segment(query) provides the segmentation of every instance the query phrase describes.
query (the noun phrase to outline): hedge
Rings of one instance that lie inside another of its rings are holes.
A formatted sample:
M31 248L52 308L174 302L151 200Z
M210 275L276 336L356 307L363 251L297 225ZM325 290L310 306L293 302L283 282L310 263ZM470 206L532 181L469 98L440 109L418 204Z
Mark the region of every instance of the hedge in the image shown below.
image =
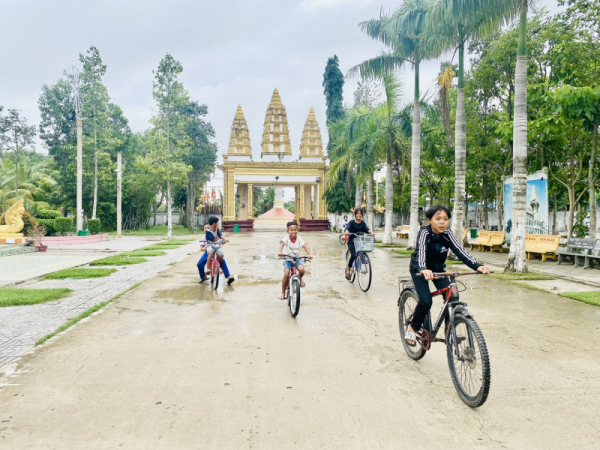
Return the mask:
M100 231L101 225L101 221L98 219L89 219L87 222L87 228L92 235L96 235Z
M37 218L40 219L47 219L52 220L61 217L62 215L60 211L50 210L39 210L37 214Z
M54 227L56 232L62 235L63 235L68 232L70 232L73 224L73 219L70 217L59 217L55 219L54 220Z
M53 219L38 219L37 221L39 226L45 227L46 231L46 236L51 236L55 235L56 231L54 225L55 220Z

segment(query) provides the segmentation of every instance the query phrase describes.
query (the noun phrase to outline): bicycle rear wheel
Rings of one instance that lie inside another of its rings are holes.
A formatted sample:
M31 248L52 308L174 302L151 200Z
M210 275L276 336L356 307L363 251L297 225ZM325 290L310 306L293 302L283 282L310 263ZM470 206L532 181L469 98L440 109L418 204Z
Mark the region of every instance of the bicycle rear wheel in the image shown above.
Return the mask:
M454 334L451 326L448 326L446 335L447 355L450 372L455 387L461 399L469 406L473 408L481 406L486 400L489 393L491 378L491 371L487 347L482 333L475 320L457 313L454 319ZM455 337L458 337L458 353L455 347Z
M372 277L372 268L371 264L370 259L367 253L361 252L359 256L357 257L358 261L357 270L358 283L360 287L363 292L367 292L370 288Z
M412 320L418 301L417 296L410 289L406 289L401 292L399 303L399 328L401 340L404 348L409 357L415 360L419 360L425 356L426 352L418 341L412 346L405 340L405 335L409 325Z
M339 237L339 241L341 245L346 245L345 235L344 234L340 234Z
M354 269L354 263L353 266L349 269L351 270L351 274L350 279L347 280L352 284L355 280L356 276L356 272ZM348 249L346 253L346 259L345 257L346 264L344 270L344 277L346 274L346 269L347 269L351 254L350 250Z
M297 278L293 278L290 282L291 286L290 287L289 306L292 317L296 317L299 311L300 305L300 283Z
M220 264L217 262L215 262L211 276L211 284L212 284L214 280L214 289L216 290L218 287L220 275Z

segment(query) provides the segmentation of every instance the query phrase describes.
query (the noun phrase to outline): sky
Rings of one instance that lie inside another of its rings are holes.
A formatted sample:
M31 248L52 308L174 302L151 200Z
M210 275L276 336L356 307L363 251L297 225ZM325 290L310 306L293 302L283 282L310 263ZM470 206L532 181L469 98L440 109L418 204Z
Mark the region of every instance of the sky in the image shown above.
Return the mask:
M80 68L78 55L93 46L97 47L108 69L104 81L112 101L122 108L133 131L144 131L156 105L152 97L153 72L167 52L182 63L184 69L180 78L192 99L208 105L208 119L215 128L219 154L226 153L231 125L237 106L242 105L249 126L254 158L259 160L264 117L273 89L278 88L287 112L294 159L298 154L302 130L310 107L314 107L322 131L325 136L325 99L322 86L324 68L329 57L337 54L342 72L382 51L383 46L365 35L357 26L362 21L378 17L380 8L391 12L401 4L399 0L144 0L0 0L0 104L7 109L19 109L31 124L39 124L38 98L43 84L53 84L72 66ZM421 66L421 91L433 89L441 60L447 60L452 56L447 54ZM409 102L414 85L412 72L409 66L398 74L404 86L404 102ZM344 89L344 102L352 104L356 80L347 80ZM556 12L556 0L541 0L537 2ZM39 143L36 150L46 152Z

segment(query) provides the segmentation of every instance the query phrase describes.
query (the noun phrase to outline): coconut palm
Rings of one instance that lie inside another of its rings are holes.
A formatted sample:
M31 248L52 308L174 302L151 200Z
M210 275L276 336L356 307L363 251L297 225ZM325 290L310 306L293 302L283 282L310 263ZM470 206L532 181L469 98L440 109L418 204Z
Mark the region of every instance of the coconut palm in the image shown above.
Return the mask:
M428 18L428 25L431 31L440 33L446 41L445 46L458 50L458 84L455 126L455 196L452 227L454 234L461 237L464 217L464 208L466 168L466 121L464 87L464 55L466 43L472 38L486 35L495 30L515 13L515 0L438 0L433 6ZM446 79L450 74L446 73Z
M444 45L438 33L433 33L426 25L426 18L431 8L432 0L404 0L403 4L389 17L382 11L379 18L363 22L359 26L369 36L382 42L390 48L390 52L384 52L379 56L364 62L356 66L349 71L349 76L359 75L363 78L381 77L400 68L404 63L410 63L414 69L415 83L414 94L411 159L411 198L410 229L408 247L414 248L419 227L418 213L419 199L420 145L420 106L419 71L421 62L439 56Z
M516 272L528 272L525 248L526 199L528 130L527 105L527 20L528 0L520 0L519 15L520 13L519 35L515 76L515 94L513 132L513 207L511 241L509 254L505 271Z

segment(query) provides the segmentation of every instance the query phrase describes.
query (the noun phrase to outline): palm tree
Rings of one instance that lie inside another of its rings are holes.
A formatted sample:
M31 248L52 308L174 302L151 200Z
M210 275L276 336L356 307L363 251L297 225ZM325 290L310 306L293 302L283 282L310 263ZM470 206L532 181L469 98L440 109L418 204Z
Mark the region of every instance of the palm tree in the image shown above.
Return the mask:
M458 70L458 83L455 126L455 196L452 227L455 236L462 236L462 228L465 213L464 209L466 168L466 121L464 87L464 56L465 46L470 38L486 35L495 30L507 19L511 17L514 11L514 0L438 0L434 5L428 20L428 24L432 32L436 31L441 34L446 41L446 46L457 50L459 59Z
M519 14L520 12L519 35L515 76L515 94L513 132L513 206L511 242L507 263L505 268L506 272L528 272L525 248L525 239L526 201L528 128L527 107L527 16L528 4L527 0L520 0Z
M421 62L436 57L440 54L443 47L438 33L431 33L426 24L426 18L431 8L432 0L404 0L403 4L389 17L382 11L379 19L373 19L359 24L360 28L371 37L382 42L390 48L389 52L384 52L378 57L365 61L349 70L349 76L359 75L363 78L381 77L400 68L405 63L410 63L414 69L415 79L413 114L411 160L411 193L410 228L408 248L414 248L419 227L418 211L419 203L420 143L420 106L419 71Z

